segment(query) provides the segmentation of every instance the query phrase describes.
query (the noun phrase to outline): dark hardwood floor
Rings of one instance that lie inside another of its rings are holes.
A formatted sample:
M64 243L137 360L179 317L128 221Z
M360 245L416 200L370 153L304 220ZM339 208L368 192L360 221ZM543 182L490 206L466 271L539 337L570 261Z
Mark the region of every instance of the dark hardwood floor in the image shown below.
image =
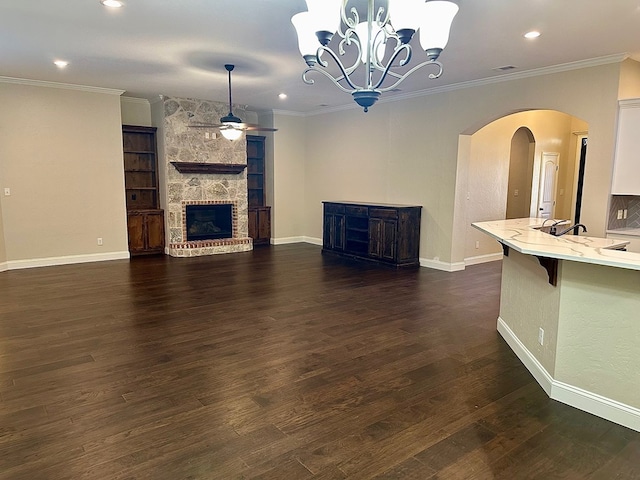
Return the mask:
M549 399L496 332L499 302L500 262L476 266L454 274L425 269L395 270L320 255L320 247L303 244L261 248L248 253L181 259L159 257L4 272L0 274L0 480L99 479L422 479L640 479L640 434Z

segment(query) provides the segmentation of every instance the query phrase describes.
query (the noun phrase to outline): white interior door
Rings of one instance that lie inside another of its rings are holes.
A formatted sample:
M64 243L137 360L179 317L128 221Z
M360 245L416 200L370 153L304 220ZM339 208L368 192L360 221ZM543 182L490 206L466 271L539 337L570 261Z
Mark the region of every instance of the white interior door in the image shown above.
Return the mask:
M538 217L545 218L553 218L556 200L556 185L559 157L559 153L542 153L539 200L538 205Z

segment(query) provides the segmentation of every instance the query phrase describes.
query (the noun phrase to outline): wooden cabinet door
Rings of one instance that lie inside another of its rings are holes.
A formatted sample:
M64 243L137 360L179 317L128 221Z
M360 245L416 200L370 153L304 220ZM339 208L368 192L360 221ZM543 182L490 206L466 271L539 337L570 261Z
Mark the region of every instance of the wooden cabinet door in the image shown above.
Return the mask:
M383 220L382 223L381 250L381 259L396 262L397 228L397 222L392 220Z
M253 239L255 244L255 241L258 237L258 210L254 208L248 208L248 236Z
M130 213L127 218L129 252L134 253L144 251L145 247L145 239L144 216L140 214Z
M159 253L164 253L164 214L162 210L154 211L135 211L129 212L127 218L129 253L132 255Z
M341 251L344 250L345 240L345 216L342 214L325 214L323 229L323 244L324 248L332 250L337 250Z
M397 221L377 218L369 218L369 255L373 258L389 261L396 261L396 253Z
M259 211L257 226L258 237L266 243L270 242L271 229L270 216L270 208L260 208Z
M253 240L253 245L270 244L271 232L270 207L250 207L248 210L248 234Z
M162 212L157 213L152 213L145 215L146 239L146 250L164 251L164 221Z

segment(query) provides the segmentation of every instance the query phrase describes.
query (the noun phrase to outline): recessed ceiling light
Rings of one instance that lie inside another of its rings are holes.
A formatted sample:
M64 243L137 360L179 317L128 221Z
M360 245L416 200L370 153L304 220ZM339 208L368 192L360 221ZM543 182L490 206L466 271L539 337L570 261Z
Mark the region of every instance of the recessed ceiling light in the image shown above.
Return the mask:
M538 38L541 34L539 31L531 31L524 34L524 37L530 39Z
M55 60L53 63L59 68L65 68L69 63L68 61L60 60Z
M123 2L116 0L101 0L100 3L105 6L111 8L119 8L123 6Z
M283 93L281 93L278 95L281 100L283 100L287 98L287 94Z

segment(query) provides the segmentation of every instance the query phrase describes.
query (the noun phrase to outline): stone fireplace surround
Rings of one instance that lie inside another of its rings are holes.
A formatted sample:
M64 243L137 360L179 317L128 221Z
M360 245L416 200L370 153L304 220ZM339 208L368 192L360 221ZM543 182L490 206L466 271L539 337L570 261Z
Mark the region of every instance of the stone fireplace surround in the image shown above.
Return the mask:
M253 241L248 235L248 209L246 168L240 173L180 173L171 162L226 164L246 164L246 143L244 137L232 142L221 136L213 129L209 132L188 127L190 122L207 123L217 123L221 117L227 114L228 105L213 101L162 96L164 114L163 125L158 141L163 141L165 190L166 230L168 234L168 254L175 257L187 257L248 251L253 249ZM187 241L186 228L186 205L232 204L233 228L232 238L201 241ZM242 119L245 113L241 106L234 106L234 113Z

